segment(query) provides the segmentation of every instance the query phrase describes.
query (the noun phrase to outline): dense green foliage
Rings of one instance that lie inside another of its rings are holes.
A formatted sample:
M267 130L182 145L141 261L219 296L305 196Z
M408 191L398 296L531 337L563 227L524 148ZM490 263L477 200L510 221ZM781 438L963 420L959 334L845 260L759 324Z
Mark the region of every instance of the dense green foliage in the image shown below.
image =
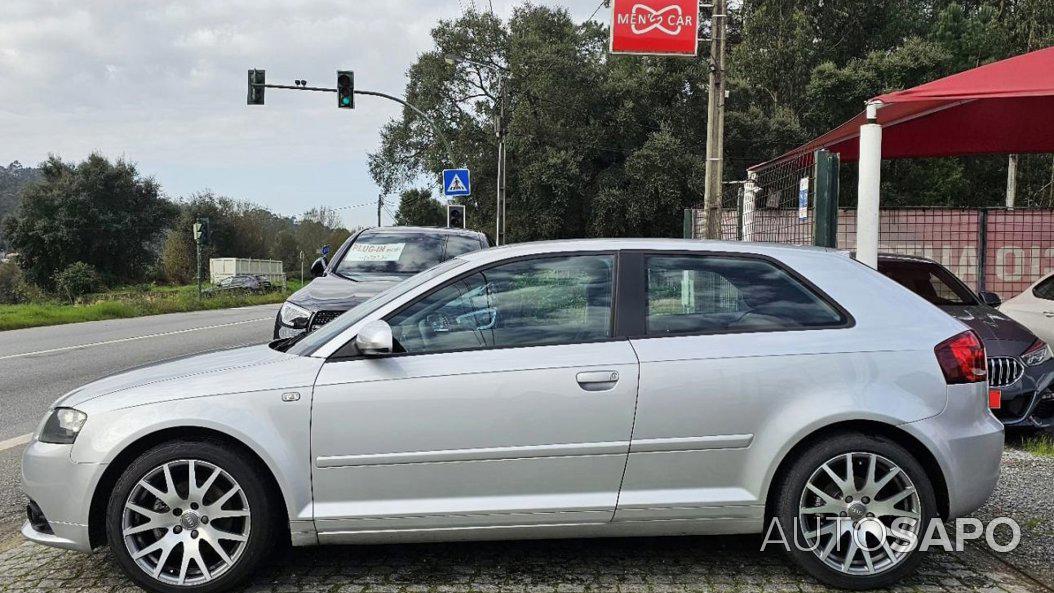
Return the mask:
M429 190L410 189L402 192L395 219L395 224L401 226L446 226L446 211L443 205L433 197Z
M39 169L23 166L19 161L15 161L6 166L0 165L0 220L16 210L20 201L23 188L38 179L40 174ZM0 251L6 247L3 236L3 229L0 225Z
M161 278L182 285L195 279L196 251L192 230L197 217L209 217L213 237L202 253L206 275L208 257L231 257L282 260L287 274L298 275L301 251L308 265L321 245L339 246L350 234L335 211L322 208L311 210L298 219L278 215L262 207L205 192L174 202L165 198L155 180L140 176L134 165L120 160L114 162L95 154L79 164L66 163L54 156L35 170L16 163L0 168L0 200L10 199L18 205L3 222L7 248L19 254L17 262L25 272L6 266L0 271L0 301L8 304L40 299L40 288L55 290L68 301L85 292L93 292L103 285L125 284ZM96 284L85 291L78 288L84 265L97 272Z
M102 284L98 271L89 264L79 261L69 265L63 270L55 274L54 281L56 292L68 302L73 304L80 297L99 290Z
M310 265L315 253L322 245L329 244L335 248L344 242L350 234L348 230L341 228L339 218L334 211L322 208L309 211L299 221L279 216L259 206L204 192L192 196L179 204L179 214L175 223L168 232L161 253L161 269L166 280L179 284L195 280L197 249L191 230L198 217L209 218L210 240L201 250L204 263L211 257L231 257L282 260L287 274L299 274L300 264L299 253L304 251L305 265Z
M705 60L607 55L607 27L594 22L575 23L565 10L524 4L506 22L477 10L438 24L431 33L436 48L419 56L408 72L407 98L430 115L454 147L451 159L431 126L409 110L384 128L381 146L371 158L371 173L385 191L414 184L422 175L433 179L448 165L467 165L473 169L474 196L466 200L471 225L485 231L494 217L496 141L493 122L503 71L508 73L508 227L511 240L591 236L679 236L682 209L702 202L708 76ZM835 126L859 112L868 98L1054 43L1054 3L1047 0L894 0L878 3L868 0L746 0L733 4L729 44L730 57L726 125L726 179L744 179L746 167L769 159ZM1006 156L886 162L884 205L994 205L1001 202L1006 180ZM1023 156L1019 171L1019 204L1054 206L1051 155ZM843 202L853 204L854 167L843 167ZM444 57L449 55L467 58L451 66Z
M67 163L54 156L41 165L41 180L24 189L17 215L6 219L4 225L6 239L11 248L19 253L19 261L30 281L45 287L51 287L56 274L77 261L89 264L104 274L106 280L126 281L143 278L153 259L152 246L175 212L173 205L163 198L155 181L139 175L134 165L121 160L111 162L97 154L78 164Z

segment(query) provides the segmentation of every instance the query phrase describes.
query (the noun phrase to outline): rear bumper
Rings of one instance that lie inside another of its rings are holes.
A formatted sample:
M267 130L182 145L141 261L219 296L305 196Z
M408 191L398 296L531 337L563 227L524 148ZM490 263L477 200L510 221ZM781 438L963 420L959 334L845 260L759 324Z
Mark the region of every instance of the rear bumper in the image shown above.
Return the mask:
M949 386L948 407L937 416L900 426L927 446L934 455L943 472L947 488L949 519L968 515L983 505L994 490L998 479L1004 440L1003 424L987 409L987 383Z
M70 457L71 445L48 444L34 441L26 449L22 458L22 490L39 509L52 533L35 528L32 521L27 520L22 529L22 533L27 539L48 546L87 552L91 550L88 523L93 487L106 465L87 463L74 463Z

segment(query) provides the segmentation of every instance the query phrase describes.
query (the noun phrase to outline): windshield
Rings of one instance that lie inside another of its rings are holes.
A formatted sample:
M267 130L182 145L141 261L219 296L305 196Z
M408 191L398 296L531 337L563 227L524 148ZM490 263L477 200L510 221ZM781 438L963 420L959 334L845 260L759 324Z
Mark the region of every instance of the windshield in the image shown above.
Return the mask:
M428 269L441 262L462 254L481 249L480 241L473 237L441 233L415 232L364 232L352 243L334 268L334 273L354 280L360 274L387 274L412 275Z
M880 263L879 268L880 272L922 297L934 305L943 306L957 306L976 305L977 301L972 292L963 285L960 281L944 268L935 264L915 263Z
M466 263L463 259L451 259L405 280L361 303L315 331L305 334L288 348L287 353L302 356L308 356L320 347L388 302L393 300L444 273Z

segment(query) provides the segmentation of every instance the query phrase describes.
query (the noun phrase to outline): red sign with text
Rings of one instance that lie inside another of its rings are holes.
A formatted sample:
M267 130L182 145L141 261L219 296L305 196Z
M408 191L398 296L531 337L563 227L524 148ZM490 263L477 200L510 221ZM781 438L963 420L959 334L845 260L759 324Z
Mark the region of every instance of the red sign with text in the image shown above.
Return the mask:
M699 0L614 0L610 50L614 53L696 56L698 51Z

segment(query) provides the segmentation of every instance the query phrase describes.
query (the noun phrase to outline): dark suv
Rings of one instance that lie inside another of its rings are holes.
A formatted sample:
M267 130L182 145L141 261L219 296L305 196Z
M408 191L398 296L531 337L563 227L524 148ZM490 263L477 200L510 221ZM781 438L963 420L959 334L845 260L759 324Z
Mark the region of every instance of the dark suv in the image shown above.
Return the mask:
M321 257L312 264L311 272L315 279L288 298L277 316L274 329L274 339L294 337L323 325L360 303L411 276L458 255L487 248L488 244L486 236L479 232L461 229L414 227L382 227L362 230L351 237L340 247L329 262Z
M989 387L1001 391L1001 408L992 411L1008 427L1047 429L1054 427L1054 362L1050 347L1025 327L1009 318L995 308L1001 303L997 294L983 292L977 295L952 273L936 262L921 257L881 254L879 258L879 271L963 322L976 332L984 344L988 359Z

